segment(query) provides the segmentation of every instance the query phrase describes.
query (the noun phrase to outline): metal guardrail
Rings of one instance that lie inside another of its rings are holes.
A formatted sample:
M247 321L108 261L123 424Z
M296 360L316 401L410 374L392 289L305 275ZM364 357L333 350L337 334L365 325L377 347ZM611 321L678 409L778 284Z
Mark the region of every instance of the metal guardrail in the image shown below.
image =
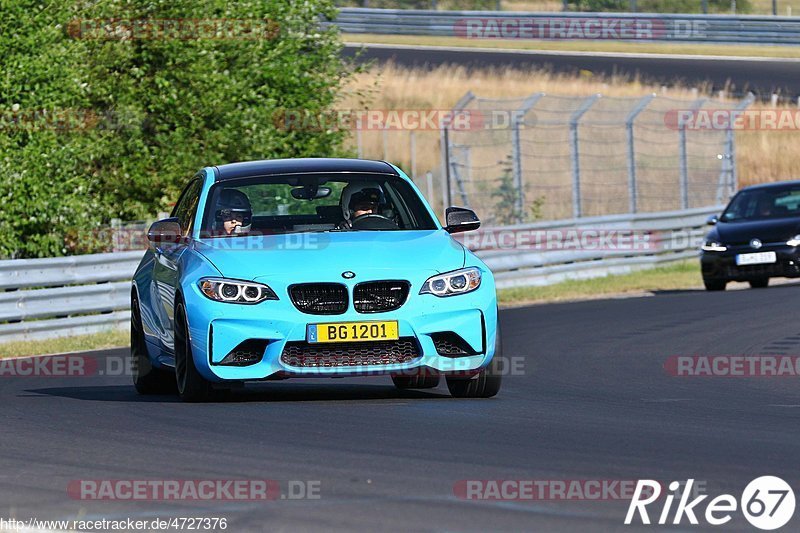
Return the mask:
M724 206L715 206L688 210L630 215L616 215L544 222L498 228L481 229L474 234L464 234L459 238L466 244L479 243L478 247L470 246L493 271L498 289L525 286L547 285L571 279L582 279L629 272L695 257L707 229L705 225L709 215L721 212ZM622 234L635 234L647 240L648 245L638 249L634 246L615 249L592 248L568 249L569 229L577 233L618 231ZM523 249L481 249L480 243L485 242L484 235L500 236L504 231L508 235L544 235L543 244ZM558 230L555 248L547 249L547 232Z
M397 35L442 36L469 36L489 38L541 38L549 36L557 40L584 39L676 42L741 44L746 43L788 45L800 45L800 17L786 17L739 15L708 15L633 13L563 13L488 11L451 11L342 8L336 20L324 24L335 24L345 33L363 33ZM645 33L634 34L629 38L620 31L619 20L634 28L645 28Z
M498 287L551 284L568 279L588 278L627 272L696 256L699 244L705 232L704 223L709 214L720 213L722 206L681 211L631 215L617 215L564 220L482 229L477 232L458 235L462 243L480 243L472 247L494 272ZM66 257L61 258L0 261L0 304L0 342L43 339L62 336L92 333L129 324L130 279L142 256L142 251ZM480 245L490 235L574 230L633 232L646 236L654 245L641 250L571 249L487 249Z
M71 335L87 334L127 325L130 319L130 280L142 256L142 251L125 252L41 259L9 260L0 261L0 289L6 292L0 292L0 342L19 340L35 340Z

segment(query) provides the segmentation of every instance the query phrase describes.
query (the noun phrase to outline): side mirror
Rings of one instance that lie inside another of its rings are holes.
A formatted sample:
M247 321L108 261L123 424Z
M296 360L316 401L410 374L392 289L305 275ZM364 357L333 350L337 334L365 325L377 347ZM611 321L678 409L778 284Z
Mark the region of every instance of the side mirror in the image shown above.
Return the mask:
M157 247L166 244L179 244L182 240L182 231L179 222L177 218L167 218L153 223L150 227L147 235L148 241Z
M446 227L444 228L449 234L475 230L480 227L480 220L472 210L458 207L450 207L446 209Z
M706 223L708 225L716 225L719 221L719 219L717 215L712 215L707 218Z

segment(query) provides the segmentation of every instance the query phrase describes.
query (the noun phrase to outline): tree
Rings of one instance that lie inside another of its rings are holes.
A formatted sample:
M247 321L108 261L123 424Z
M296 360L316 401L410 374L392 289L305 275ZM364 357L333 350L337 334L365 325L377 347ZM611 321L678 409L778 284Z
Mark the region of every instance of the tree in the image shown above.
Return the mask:
M201 166L242 160L285 157L341 155L346 130L315 128L287 128L274 118L289 109L320 115L329 112L352 69L341 57L341 45L336 28L322 30L319 17L334 18L333 0L253 0L231 3L220 0L111 0L97 4L78 0L44 6L32 1L14 2L2 0L4 17L0 21L0 53L4 58L4 75L0 81L0 110L11 124L0 129L0 171L4 175L0 188L5 204L0 216L0 256L27 257L69 254L63 238L76 228L98 227L117 217L126 220L148 218L171 207L184 183ZM39 117L40 127L29 127L27 115L43 109L78 117L78 127L55 128Z

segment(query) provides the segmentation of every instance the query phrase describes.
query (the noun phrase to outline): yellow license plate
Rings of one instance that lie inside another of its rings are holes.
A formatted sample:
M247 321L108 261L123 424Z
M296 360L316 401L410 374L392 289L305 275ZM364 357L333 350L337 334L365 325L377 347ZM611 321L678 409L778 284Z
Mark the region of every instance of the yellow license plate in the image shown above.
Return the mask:
M351 322L316 324L308 324L307 329L307 342L312 343L339 342L353 342L383 340L395 340L399 338L397 321L374 321L372 322Z

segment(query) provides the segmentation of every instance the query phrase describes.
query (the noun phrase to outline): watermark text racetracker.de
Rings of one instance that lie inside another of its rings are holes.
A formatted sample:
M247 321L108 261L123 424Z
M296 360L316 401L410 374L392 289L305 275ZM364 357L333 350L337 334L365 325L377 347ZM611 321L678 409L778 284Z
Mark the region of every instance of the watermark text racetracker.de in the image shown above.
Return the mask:
M447 128L454 131L500 130L511 128L515 124L521 128L536 124L536 115L530 112L526 113L518 110L488 109L464 109L458 110L421 108L417 109L339 109L322 112L311 111L306 109L282 109L273 113L272 118L276 129L290 131L437 131Z
M791 355L672 355L665 360L663 367L669 376L688 378L779 378L783 377L796 378L800 377L800 357Z
M72 500L93 501L236 501L313 500L321 499L321 490L322 482L318 480L290 480L283 482L271 479L80 479L70 481L67 487L67 494Z
M664 114L664 123L667 128L672 130L701 131L800 131L800 109L787 108L726 109L713 108L695 109L671 109Z
M126 355L110 355L104 354L92 355L64 354L66 355L40 356L0 359L0 379L7 378L82 378L98 376L109 377L130 377L134 375L132 358ZM469 359L447 358L441 363L438 371L431 370L427 367L417 367L394 370L391 374L405 376L416 376L427 372L444 372L450 375L472 376L477 372L474 362ZM525 376L528 371L528 358L523 355L507 355L496 362L496 372L504 376ZM348 367L359 375L386 375L386 370L371 368L368 357L355 354L342 356L342 366ZM304 375L318 374L329 375L329 369L321 365L319 368L306 368Z
M704 39L707 34L707 23L699 20L685 20L675 19L668 22L660 19L621 17L559 17L473 17L460 19L454 26L454 33L459 37L471 39L500 39L605 40L659 40L682 39Z
M533 229L525 228L504 228L480 230L475 232L460 234L453 236L472 251L508 250L553 251L563 250L653 252L670 249L679 249L699 245L698 237L686 230L662 231L651 231L628 228L613 228L572 227L568 228Z
M40 356L0 359L0 378L17 377L35 377L39 378L60 377L82 377L100 375L131 375L130 363L125 360L129 358L114 357L102 358L71 354L66 355Z
M478 480L458 480L453 487L453 494L460 499L478 501L599 501L628 500L634 496L637 480L603 479L490 479Z

